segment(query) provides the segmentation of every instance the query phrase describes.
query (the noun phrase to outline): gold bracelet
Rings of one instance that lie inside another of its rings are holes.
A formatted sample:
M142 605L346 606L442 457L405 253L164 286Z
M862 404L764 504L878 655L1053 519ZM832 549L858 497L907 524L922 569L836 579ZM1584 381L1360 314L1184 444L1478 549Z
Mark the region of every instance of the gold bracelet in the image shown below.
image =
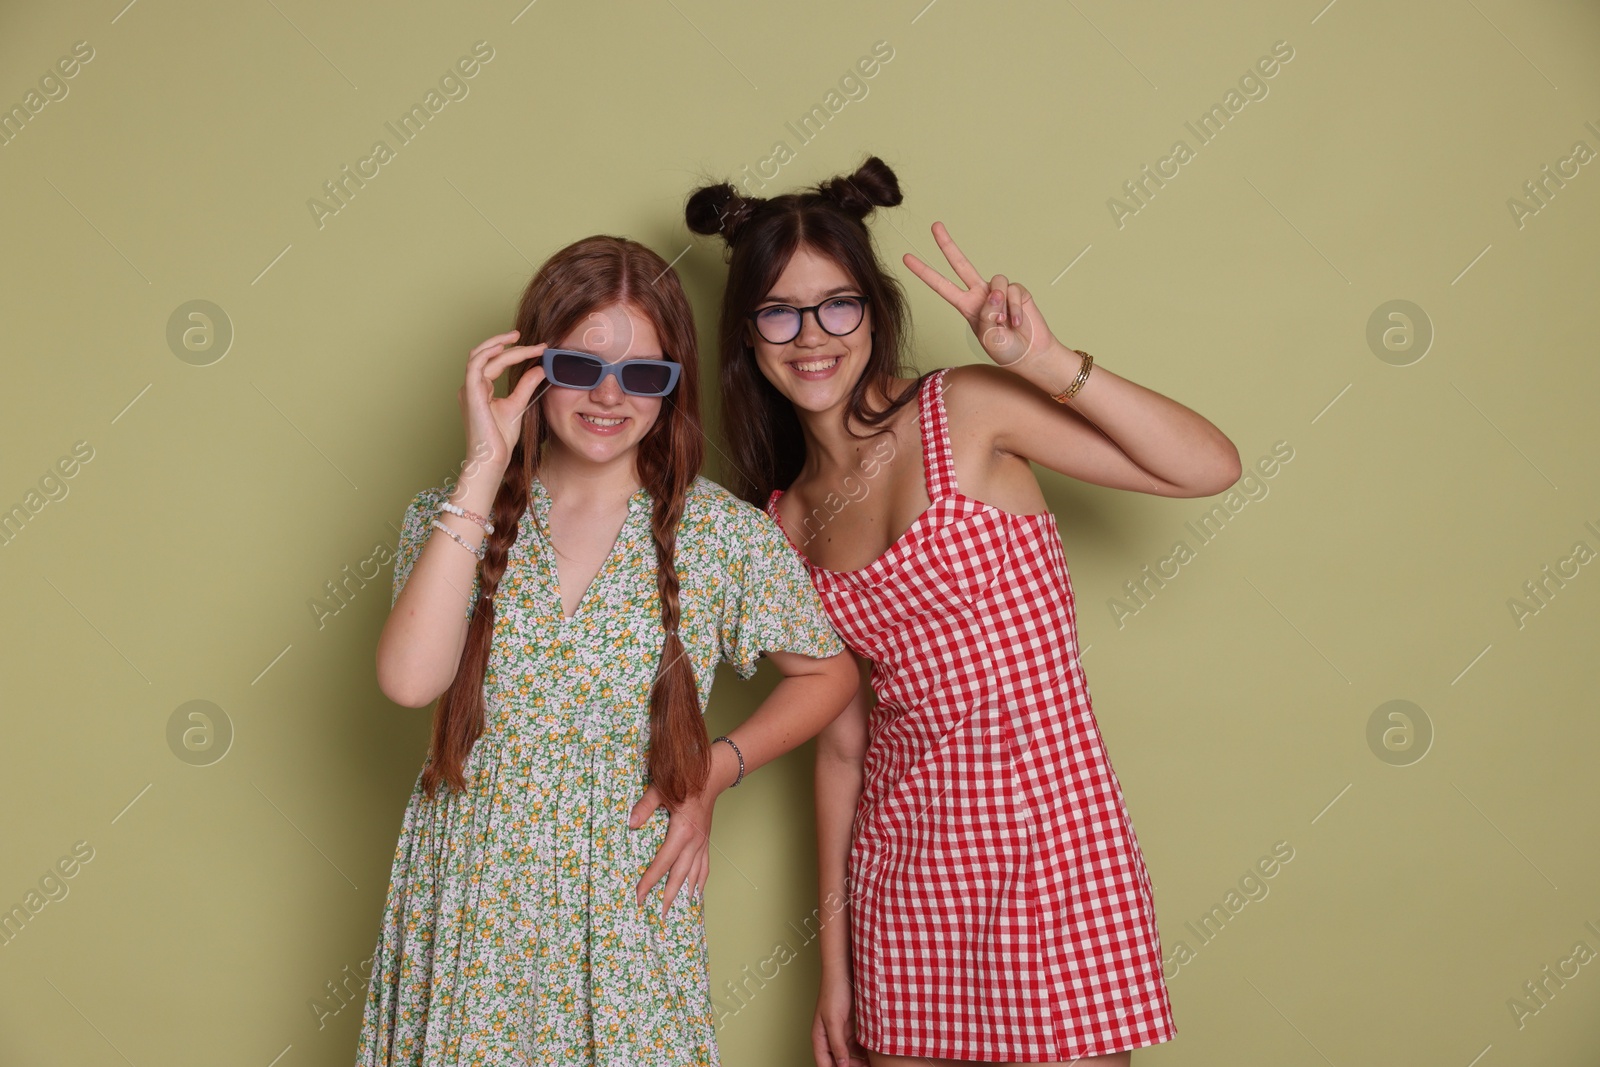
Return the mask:
M1080 350L1068 349L1083 357L1079 372L1073 382L1061 393L1052 394L1052 399L1059 403L1063 403L1076 395L1088 377L1093 364L1093 356Z

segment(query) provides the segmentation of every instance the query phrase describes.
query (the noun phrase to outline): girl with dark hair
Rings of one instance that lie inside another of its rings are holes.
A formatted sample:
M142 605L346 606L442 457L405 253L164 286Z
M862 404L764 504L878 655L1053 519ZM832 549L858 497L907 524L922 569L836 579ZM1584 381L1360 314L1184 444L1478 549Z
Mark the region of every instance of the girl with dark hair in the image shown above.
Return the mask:
M818 732L846 703L860 681L803 570L770 517L702 477L696 341L690 308L677 276L657 254L631 240L599 235L568 245L540 267L523 294L515 331L491 337L472 350L459 396L470 456L455 487L422 491L406 511L396 563L392 609L376 650L379 685L397 703L418 708L437 700L430 753L405 810L357 1052L360 1065L708 1065L718 1063L701 902L713 805L723 789ZM748 679L765 653L785 677L748 720L711 742L701 721L719 659ZM509 395L494 398L494 382L507 372Z
M863 692L819 736L816 778L820 886L829 918L821 933L823 979L812 1037L819 1067L871 1062L875 1067L976 1062L1128 1064L1131 1051L1175 1036L1146 866L1094 716L1077 646L1075 600L1059 534L1029 462L1099 485L1176 497L1214 495L1240 476L1237 450L1217 428L1189 408L1114 374L1056 340L1026 288L998 274L986 282L937 222L932 232L965 289L909 254L904 263L962 314L992 362L913 374L903 362L907 322L903 293L879 263L864 218L902 200L895 174L874 156L853 174L772 199L746 198L725 182L695 190L685 208L691 230L723 237L731 250L720 324L724 417L738 494L777 518L814 581L837 630L869 669L874 707Z

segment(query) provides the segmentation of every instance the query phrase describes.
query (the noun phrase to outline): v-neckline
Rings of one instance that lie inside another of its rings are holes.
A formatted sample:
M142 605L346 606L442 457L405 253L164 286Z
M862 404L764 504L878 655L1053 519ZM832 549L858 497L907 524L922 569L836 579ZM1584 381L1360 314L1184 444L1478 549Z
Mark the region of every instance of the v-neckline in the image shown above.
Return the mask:
M553 499L539 478L535 475L531 481L532 487L528 512L535 519L534 528L541 533L540 540L550 553L540 553L554 598L556 614L562 623L573 622L583 615L602 580L613 568L619 553L624 550L638 514L650 506L649 490L642 486L630 496L623 521L609 549L575 605L571 615L566 615L560 574L553 544L543 532L548 530L549 515Z

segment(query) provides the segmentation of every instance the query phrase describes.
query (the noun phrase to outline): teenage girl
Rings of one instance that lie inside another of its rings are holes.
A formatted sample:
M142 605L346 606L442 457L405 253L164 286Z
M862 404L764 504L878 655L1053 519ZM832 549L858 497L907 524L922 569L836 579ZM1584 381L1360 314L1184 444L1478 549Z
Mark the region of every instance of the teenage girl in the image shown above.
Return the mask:
M1237 451L1225 435L1192 409L1117 375L1055 339L1028 290L998 274L985 281L937 222L932 231L962 286L908 254L905 265L960 312L992 362L912 374L902 361L908 321L901 289L878 262L864 219L876 208L902 202L896 175L875 157L853 174L774 199L746 198L726 183L695 190L685 208L691 230L722 236L732 250L720 324L722 395L736 493L777 517L814 580L836 628L870 671L871 707L864 693L819 738L816 784L822 898L849 921L825 923L814 1045L820 1067L869 1061L877 1067L978 1062L1127 1064L1129 1051L1174 1037L1153 901L1142 853L1098 729L1078 651L1073 592L1059 534L1029 463L1098 485L1179 498L1218 494L1241 474Z
M693 317L677 277L657 254L632 241L599 235L563 248L541 266L524 293L515 331L489 338L470 352L460 399L470 458L452 492L425 489L407 509L394 579L395 598L376 653L379 685L395 702L416 708L438 701L429 756L408 803L394 861L357 1055L359 1065L709 1065L718 1062L701 901L714 801L745 775L815 734L846 705L859 680L808 579L770 517L698 475L702 454ZM719 660L749 679L765 654L784 677L746 722L712 742L701 721ZM509 395L495 399L494 381L508 372Z

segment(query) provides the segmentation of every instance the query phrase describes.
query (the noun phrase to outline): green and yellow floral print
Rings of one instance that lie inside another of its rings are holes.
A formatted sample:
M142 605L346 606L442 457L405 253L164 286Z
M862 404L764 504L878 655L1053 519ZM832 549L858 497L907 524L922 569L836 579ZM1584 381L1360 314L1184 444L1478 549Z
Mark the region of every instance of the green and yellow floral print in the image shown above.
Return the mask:
M548 527L550 497L536 479L497 594L494 635L485 678L486 726L466 762L464 793L442 786L431 801L417 782L406 808L391 875L358 1048L357 1065L686 1067L718 1064L702 905L683 890L663 917L664 879L637 905L634 888L665 837L669 815L660 809L637 831L626 826L630 808L643 793L648 702L662 641L648 490L635 492L615 545L571 619L563 616L551 547L537 530ZM691 486L677 540L682 642L692 661L703 713L719 660L749 679L763 650L826 657L844 650L798 557L770 517L701 476ZM424 543L444 488L420 492L406 511L393 579L396 599Z

